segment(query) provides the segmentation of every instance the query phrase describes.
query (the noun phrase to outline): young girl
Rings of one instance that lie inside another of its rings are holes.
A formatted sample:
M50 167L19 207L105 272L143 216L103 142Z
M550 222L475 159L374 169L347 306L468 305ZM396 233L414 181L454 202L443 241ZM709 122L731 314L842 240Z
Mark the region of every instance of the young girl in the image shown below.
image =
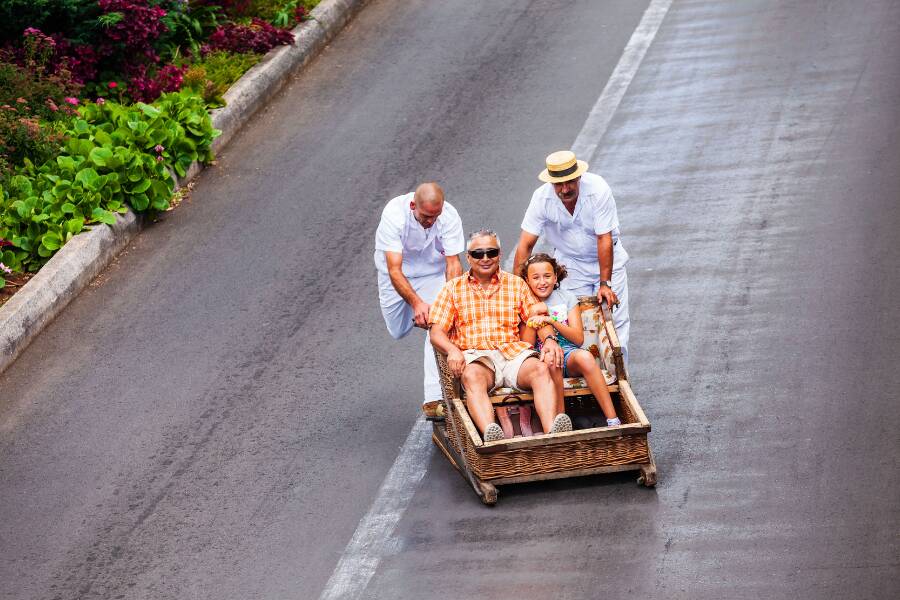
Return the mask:
M530 256L523 265L520 273L537 299L541 301L531 309L528 325L523 332L523 340L535 343L536 329L550 323L556 330L559 344L564 353L563 368L550 368L557 386L558 402L561 411L564 407L563 398L563 378L580 376L584 378L591 392L597 400L609 426L621 425L621 421L617 416L608 390L605 378L593 355L580 347L584 340L580 308L576 297L570 291L560 289L559 283L567 276L566 269L548 254L541 253Z

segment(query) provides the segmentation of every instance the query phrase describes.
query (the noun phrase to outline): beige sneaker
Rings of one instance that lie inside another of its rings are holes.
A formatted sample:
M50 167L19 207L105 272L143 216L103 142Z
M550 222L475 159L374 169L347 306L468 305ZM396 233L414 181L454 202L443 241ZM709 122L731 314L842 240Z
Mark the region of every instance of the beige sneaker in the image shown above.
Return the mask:
M504 433L501 427L496 423L492 423L485 429L484 436L484 442L490 442L505 439Z
M572 431L572 422L569 416L563 413L559 413L554 419L550 432L551 434Z

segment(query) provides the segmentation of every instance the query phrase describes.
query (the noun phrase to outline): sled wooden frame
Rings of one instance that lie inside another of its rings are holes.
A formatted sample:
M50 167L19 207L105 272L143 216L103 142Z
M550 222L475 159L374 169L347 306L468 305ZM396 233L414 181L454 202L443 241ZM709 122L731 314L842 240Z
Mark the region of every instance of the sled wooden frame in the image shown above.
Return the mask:
M647 437L651 427L631 388L622 358L621 348L605 302L601 308L604 318L602 333L610 343L618 376L617 382L609 386L623 424L619 426L594 428L554 434L542 434L484 443L465 406L459 382L450 372L445 355L436 352L444 399L445 420L433 422L432 441L457 470L469 483L485 505L495 505L500 485L628 471L639 471L638 483L648 487L656 486L657 471ZM567 412L596 409L596 401L587 387L565 390ZM495 406L524 403L532 399L530 394L517 393L494 396L490 399Z

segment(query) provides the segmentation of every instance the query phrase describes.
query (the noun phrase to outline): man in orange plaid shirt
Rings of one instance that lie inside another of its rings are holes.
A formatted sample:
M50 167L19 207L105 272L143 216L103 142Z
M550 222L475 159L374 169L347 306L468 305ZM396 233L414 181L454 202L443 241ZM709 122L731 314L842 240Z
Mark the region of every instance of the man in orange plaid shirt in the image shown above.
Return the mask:
M572 430L571 420L557 404L557 396L547 363L561 365L562 352L550 326L543 327L537 334L543 343L541 355L519 337L519 324L528 320L528 309L537 302L523 279L500 270L500 242L492 230L481 230L470 235L467 251L470 267L469 271L445 284L431 308L429 318L432 345L447 355L448 365L455 376L459 377L466 393L466 407L486 442L504 439L503 429L497 424L489 397L490 391L501 386L533 391L535 406L544 431L554 433Z

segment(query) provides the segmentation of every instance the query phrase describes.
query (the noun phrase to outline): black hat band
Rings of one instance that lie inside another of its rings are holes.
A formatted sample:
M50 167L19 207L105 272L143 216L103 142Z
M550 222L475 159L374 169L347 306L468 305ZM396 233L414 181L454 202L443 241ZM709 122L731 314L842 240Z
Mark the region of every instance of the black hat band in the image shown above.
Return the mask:
M571 174L577 171L579 165L577 160L572 166L563 170L558 171L550 170L548 167L548 174L552 177L563 177Z

